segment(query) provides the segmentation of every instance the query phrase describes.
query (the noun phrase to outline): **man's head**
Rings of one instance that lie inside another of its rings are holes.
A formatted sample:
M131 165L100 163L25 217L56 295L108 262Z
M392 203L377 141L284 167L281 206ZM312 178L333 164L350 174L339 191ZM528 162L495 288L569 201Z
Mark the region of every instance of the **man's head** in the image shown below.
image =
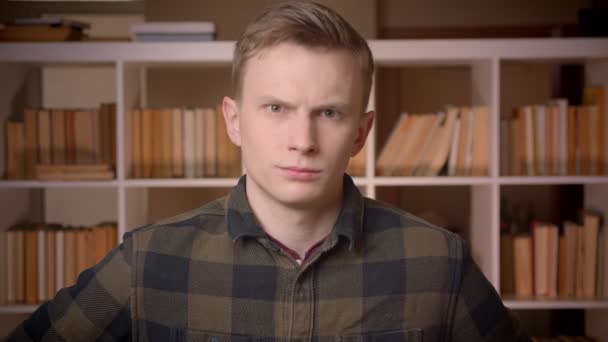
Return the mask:
M232 141L241 148L247 175L247 195L257 203L273 203L283 206L305 208L334 205L341 194L343 174L351 157L357 154L364 145L375 115L373 111L365 112L371 79L373 63L366 43L341 17L325 7L303 1L275 4L255 20L247 29L237 45L234 64L235 99L224 97L223 108L227 130Z
M345 20L332 10L322 5L307 1L288 1L277 3L269 7L250 23L240 38L237 42L233 61L232 76L233 91L236 98L241 98L243 76L246 71L248 60L263 50L287 42L313 49L322 49L343 50L351 54L359 64L363 82L362 111L367 107L372 82L374 67L372 54L364 38Z

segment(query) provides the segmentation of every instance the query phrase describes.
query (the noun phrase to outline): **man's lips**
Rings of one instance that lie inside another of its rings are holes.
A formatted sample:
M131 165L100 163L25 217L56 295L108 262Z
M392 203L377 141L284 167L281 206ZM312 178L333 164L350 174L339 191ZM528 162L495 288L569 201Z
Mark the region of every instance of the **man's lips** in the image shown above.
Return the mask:
M320 169L300 167L294 167L289 166L285 167L278 167L284 173L287 178L294 180L298 180L303 181L316 179L321 173Z

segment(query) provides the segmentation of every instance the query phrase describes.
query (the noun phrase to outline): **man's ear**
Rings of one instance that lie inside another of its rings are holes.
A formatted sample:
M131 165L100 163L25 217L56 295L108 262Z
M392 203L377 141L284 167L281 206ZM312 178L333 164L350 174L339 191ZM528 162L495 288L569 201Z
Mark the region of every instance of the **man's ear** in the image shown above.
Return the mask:
M237 146L241 146L240 125L239 126L240 116L238 110L238 106L235 100L229 97L225 96L222 102L222 107L224 119L226 124L227 132L229 136L231 141Z
M372 127L376 115L376 111L368 111L370 112L363 113L358 125L357 134L351 153L351 157L356 156L361 150L364 146L367 138Z

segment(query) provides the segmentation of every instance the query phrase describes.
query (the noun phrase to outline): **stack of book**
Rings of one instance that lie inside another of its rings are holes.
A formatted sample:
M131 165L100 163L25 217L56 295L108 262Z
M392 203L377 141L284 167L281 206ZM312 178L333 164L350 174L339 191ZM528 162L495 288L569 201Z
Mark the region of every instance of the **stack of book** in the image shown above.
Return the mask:
M85 30L91 26L87 23L59 18L49 18L17 18L12 22L0 25L0 41L30 42L31 41L73 41L82 40L86 37Z
M144 42L162 42L195 41L210 41L214 39L215 31L215 26L213 22L146 22L131 25L131 33L134 40Z
M555 99L544 105L527 105L516 108L511 118L502 120L500 125L501 147L501 174L506 175L531 176L544 175L603 175L608 173L608 140L605 135L608 130L608 109L606 105L606 87L589 87L584 90L584 106L569 106L566 99Z
M114 178L114 168L116 157L116 109L114 104L102 104L99 109L25 109L23 122L8 121L6 125L7 166L6 179L12 180L25 179L56 180L75 180L110 179Z
M604 230L600 229L600 217L592 213L585 213L580 223L568 221L564 222L560 234L560 228L555 224L539 222L532 223L530 233L501 234L501 291L503 296L513 296L523 299L532 297L554 299L558 298L579 299L590 299L608 297L608 287L605 257L605 235Z
M446 112L419 114L402 114L379 155L376 165L376 174L382 176L436 176L440 175L457 176L483 176L488 174L489 160L489 115L487 107L448 107Z
M175 108L155 109L145 108L132 110L131 178L174 178L217 177L235 177L241 175L241 163L240 150L229 139L220 106L216 110L209 108Z
M6 233L7 299L9 303L24 304L33 304L52 299L57 291L64 287L74 284L79 273L101 261L108 252L117 245L117 227L115 223L101 223L91 227L68 227L57 224L18 224L11 227Z

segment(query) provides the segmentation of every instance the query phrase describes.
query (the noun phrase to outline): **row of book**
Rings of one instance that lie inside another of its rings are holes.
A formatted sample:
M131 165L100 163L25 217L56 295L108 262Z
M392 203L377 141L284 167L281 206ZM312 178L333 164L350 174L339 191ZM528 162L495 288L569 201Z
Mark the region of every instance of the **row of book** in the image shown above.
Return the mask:
M376 174L382 176L436 176L441 174L451 176L480 176L487 175L489 164L489 117L488 108L483 106L457 108L450 106L444 112L423 114L415 114L403 113L400 117L379 155L376 167Z
M78 227L64 226L57 224L30 223L13 225L6 233L7 302L12 303L20 303L33 304L53 298L56 292L62 288L74 284L80 272L95 265L117 244L117 227L115 223L101 223L91 227Z
M7 121L6 126L6 166L6 178L10 180L29 179L63 179L59 176L66 174L69 179L110 179L114 177L113 171L116 159L116 105L111 103L105 103L94 109L60 109L56 108L26 109L23 116L23 121Z
M546 104L528 105L515 108L511 118L502 120L500 125L501 147L501 174L526 176L545 175L603 175L608 173L608 140L606 136L608 129L608 108L605 100L608 88L602 87L586 87L584 91L582 107L569 105L567 99L555 99Z
M131 178L156 178L233 177L241 174L241 163L240 150L229 139L221 109L218 105L217 111L212 108L174 108L154 109L148 108L134 109L132 113Z
M514 296L518 298L557 298L588 299L608 297L608 287L605 257L605 234L601 228L601 217L592 213L585 213L581 223L569 221L564 222L560 234L560 229L557 225L538 221L531 223L531 232L501 235L501 292L503 296Z

